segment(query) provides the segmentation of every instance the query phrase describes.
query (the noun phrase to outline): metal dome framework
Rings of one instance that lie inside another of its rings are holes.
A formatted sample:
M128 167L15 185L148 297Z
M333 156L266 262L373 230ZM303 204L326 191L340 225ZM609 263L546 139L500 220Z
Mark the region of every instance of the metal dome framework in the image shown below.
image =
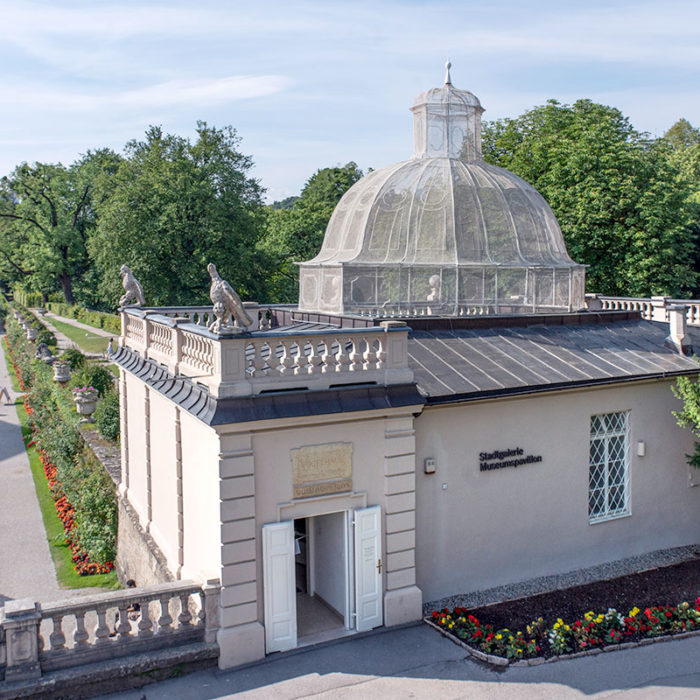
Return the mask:
M445 86L421 93L414 102L414 153L412 159L379 169L362 178L343 196L330 219L320 254L300 266L300 310L384 316L493 314L572 311L584 307L584 266L574 263L567 254L561 230L548 204L536 190L514 174L485 162L481 154L481 106L474 94L452 87L448 69Z

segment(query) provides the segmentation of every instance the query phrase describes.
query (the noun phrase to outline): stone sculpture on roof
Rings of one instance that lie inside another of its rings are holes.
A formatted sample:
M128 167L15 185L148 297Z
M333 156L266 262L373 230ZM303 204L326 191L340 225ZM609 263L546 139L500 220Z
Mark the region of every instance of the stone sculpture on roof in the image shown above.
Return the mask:
M214 314L217 320L210 324L209 330L216 333L229 332L242 332L249 326L253 324L253 320L246 311L240 298L228 282L222 279L213 263L209 263L207 269L211 277L210 296L211 300L214 305Z
M121 307L129 305L137 307L145 306L145 300L142 287L129 267L123 264L120 269L120 275L122 278L122 283L126 293L119 299L119 306Z
M409 316L432 312L447 315L573 311L584 307L584 267L569 259L558 223L547 202L534 188L514 174L484 161L481 148L481 103L473 93L453 87L448 63L444 86L419 93L411 107L414 117L414 152L411 159L373 171L350 188L341 199L328 224L321 250L315 258L300 265L300 310L318 313Z

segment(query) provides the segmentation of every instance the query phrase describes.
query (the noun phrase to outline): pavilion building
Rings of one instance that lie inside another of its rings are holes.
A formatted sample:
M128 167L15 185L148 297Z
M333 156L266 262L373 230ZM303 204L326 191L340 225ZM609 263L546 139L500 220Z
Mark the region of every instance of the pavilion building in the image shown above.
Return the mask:
M217 334L208 330L212 307L122 309L123 334L115 359L120 365L122 468L118 565L122 574L144 583L180 578L221 579L220 666L230 667L305 643L421 618L424 604L451 596L519 584L652 552L696 545L700 537L700 491L684 456L693 448L693 436L676 425L671 387L677 376L697 375L699 367L688 353L694 339L683 310L658 298L636 308L606 311L607 300L584 295L584 267L569 259L558 223L544 199L521 178L482 160L480 137L481 104L473 94L453 87L448 71L444 86L421 93L414 102L414 154L409 160L371 172L344 194L332 217L319 255L301 265L299 307L246 305L257 321L243 333Z

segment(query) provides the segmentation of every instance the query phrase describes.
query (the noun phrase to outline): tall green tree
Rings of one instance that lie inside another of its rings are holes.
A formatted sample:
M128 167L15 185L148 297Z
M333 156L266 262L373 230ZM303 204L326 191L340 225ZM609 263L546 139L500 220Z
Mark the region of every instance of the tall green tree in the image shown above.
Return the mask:
M60 288L67 302L75 302L74 287L76 279L87 273L90 266L86 245L96 223L97 183L100 178L106 178L116 170L120 158L108 149L88 153L69 167L60 164L24 163L0 181L0 257L3 261L2 271L30 291L47 292Z
M335 207L345 192L362 177L363 173L353 161L341 166L319 169L306 183L299 198L295 199L291 207L285 208L268 207L266 233L259 249L267 258L273 272L269 275L270 287L270 300L277 302L296 302L298 298L298 269L296 263L311 259L319 252L327 225Z
M214 261L222 275L246 298L260 298L265 289L265 278L261 262L254 253L262 223L262 187L248 174L253 164L251 158L238 151L240 139L231 127L217 129L198 121L195 140L165 133L158 127L149 127L144 140L127 143L125 155L99 211L99 225L88 246L100 273L100 294L115 305L123 292L119 272L121 264L128 264L143 285L147 303L158 305L176 305L208 303L209 279L206 264Z
M686 148L691 147L700 143L700 129L693 127L688 120L681 118L667 131L664 137L674 148Z
M614 295L647 296L653 294L684 295L695 287L697 276L694 270L695 246L692 211L687 203L687 190L677 180L668 142L654 141L637 132L619 110L582 99L571 105L563 105L553 100L516 118L486 123L483 134L485 159L516 173L532 184L548 201L560 223L569 253L574 260L587 265L587 290Z

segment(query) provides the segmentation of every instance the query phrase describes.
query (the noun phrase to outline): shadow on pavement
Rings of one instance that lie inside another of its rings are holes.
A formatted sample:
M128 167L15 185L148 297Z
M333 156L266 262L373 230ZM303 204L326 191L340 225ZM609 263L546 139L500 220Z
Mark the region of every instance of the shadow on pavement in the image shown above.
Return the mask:
M700 637L696 637L531 667L511 667L504 671L497 671L467 656L465 651L426 627L421 625L397 630L392 630L290 653L272 655L260 664L226 672L210 670L111 696L122 700L213 699L243 693L245 698L305 698L310 697L377 698L411 697L420 698L543 698L559 700L615 691L628 691L634 698L679 697L695 695L700 687L700 668L696 660L700 654ZM680 689L681 694L667 694L667 688Z

